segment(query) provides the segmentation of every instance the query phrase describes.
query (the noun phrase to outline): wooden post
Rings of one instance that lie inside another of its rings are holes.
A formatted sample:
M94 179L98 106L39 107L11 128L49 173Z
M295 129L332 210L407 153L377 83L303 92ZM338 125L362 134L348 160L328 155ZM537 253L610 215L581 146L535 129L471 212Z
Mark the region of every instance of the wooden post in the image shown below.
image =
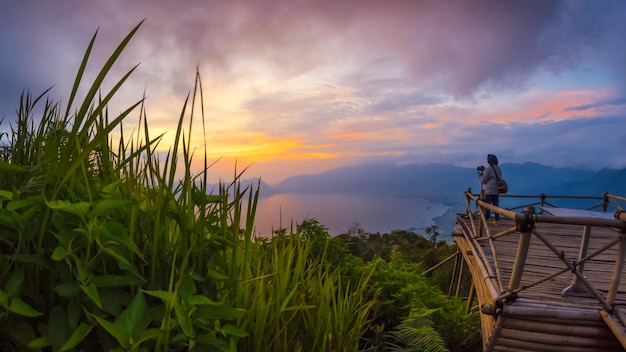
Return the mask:
M523 213L523 220L517 221L517 229L521 232L516 256L509 283L508 290L510 293L519 288L527 256L532 234L534 227L534 222L533 217L535 213L534 207L528 206Z
M503 323L505 319L505 318L500 315L497 319L497 321L492 334L489 338L488 344L485 347L483 351L486 352L492 352L496 344L500 334L502 330Z
M591 226L583 226L583 235L581 241L581 245L579 250L578 261L580 262L587 255L590 238L591 230ZM586 290L584 286L582 286L577 276L575 274L571 285L562 290L562 295L565 296L572 292L585 292ZM580 274L583 274L584 268L584 262L577 265L576 271L577 269Z
M459 296L460 291L462 282L463 271L464 265L464 261L461 255L459 255L459 263L460 263L459 267L458 276L457 280L456 287L455 297L458 298Z
M518 246L517 252L508 287L508 291L513 291L519 287L524 269L525 265L531 238L532 234L532 230L521 233L519 241Z
M457 254L454 266L453 274L452 275L448 292L448 297L452 297L452 293L456 290L455 287L455 283L457 282L457 278L460 276L460 272L462 269L463 258L461 254L457 250Z
M619 244L618 252L616 256L615 264L611 281L611 284L607 295L606 300L609 305L613 306L615 302L615 298L618 290L621 279L622 269L624 264L626 253L626 233L621 233L621 240Z
M476 295L476 290L474 285L474 281L472 279L469 291L466 309L466 313L470 313L471 311L472 305Z

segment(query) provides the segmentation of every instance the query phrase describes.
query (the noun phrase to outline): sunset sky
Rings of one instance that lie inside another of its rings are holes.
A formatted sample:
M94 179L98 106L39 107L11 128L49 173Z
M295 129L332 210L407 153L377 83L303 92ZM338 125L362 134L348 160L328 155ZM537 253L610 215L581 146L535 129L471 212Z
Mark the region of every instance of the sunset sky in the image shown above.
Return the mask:
M162 148L168 148L186 97L193 89L197 67L202 78L209 160L222 159L213 167L214 175L231 179L236 159L238 168L249 166L248 177L260 176L270 184L295 174L316 173L338 166L369 162L408 163L448 163L471 167L486 163L486 153L496 153L502 163L538 162L547 165L594 169L626 167L626 1L542 1L496 1L266 0L100 1L64 0L55 1L9 0L0 2L0 119L4 117L3 131L14 118L21 91L28 89L35 95L54 85L48 97L66 103L76 71L93 33L99 31L88 71L92 78L123 37L142 20L146 19L118 62L111 78L118 78L135 65L139 66L109 110L119 113L145 95L148 120L152 134L167 132ZM202 126L194 129L194 142L203 150ZM128 127L136 125L137 113L129 118Z

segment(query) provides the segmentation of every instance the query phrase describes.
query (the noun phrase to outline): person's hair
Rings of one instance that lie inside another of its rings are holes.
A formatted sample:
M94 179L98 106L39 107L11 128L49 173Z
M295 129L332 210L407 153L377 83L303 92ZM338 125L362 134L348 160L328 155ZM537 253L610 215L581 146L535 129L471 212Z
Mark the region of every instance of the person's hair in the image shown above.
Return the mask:
M491 165L498 165L498 160L496 156L497 155L492 154L488 154L487 159L488 164Z

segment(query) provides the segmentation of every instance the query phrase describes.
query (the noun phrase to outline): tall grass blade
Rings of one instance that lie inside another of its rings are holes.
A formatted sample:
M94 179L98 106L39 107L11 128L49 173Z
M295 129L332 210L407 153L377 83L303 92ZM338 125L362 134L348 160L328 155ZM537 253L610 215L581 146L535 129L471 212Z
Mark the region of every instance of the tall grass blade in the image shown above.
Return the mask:
M124 49L141 25L143 24L144 20L142 20L138 25L134 27L128 35L121 42L108 59L95 79L91 87L86 95L82 104L78 112L74 118L74 125L71 131L73 135L77 134L79 129L82 125L83 121L92 102L104 79L107 75L113 65L117 60Z

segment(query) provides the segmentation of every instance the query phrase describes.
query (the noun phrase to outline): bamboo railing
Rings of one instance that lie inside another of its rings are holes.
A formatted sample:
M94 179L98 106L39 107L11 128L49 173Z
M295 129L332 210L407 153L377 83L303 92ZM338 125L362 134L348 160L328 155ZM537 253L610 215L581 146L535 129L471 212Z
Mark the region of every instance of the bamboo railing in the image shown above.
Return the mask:
M466 208L462 229L456 230L454 236L466 236L465 241L456 241L468 264L473 277L472 288L477 292L469 294L472 300L475 295L481 304L484 347L486 351L493 351L498 342L498 338L503 330L504 319L498 319L498 314L502 314L503 306L508 304L507 314L537 314L522 307L511 306L524 291L569 272L573 274L572 284L561 291L563 296L585 291L597 300L599 308L595 313L578 310L571 314L600 316L626 350L626 317L615 305L626 257L626 213L622 208L626 198L606 193L600 197L577 196L517 195L501 195L502 198L530 199L525 204L509 208L501 208L485 202L470 190L465 192ZM561 268L529 282L522 283L530 244L533 237L563 264ZM542 224L581 225L580 245L577 258L567 258L564 252L557 247L541 229ZM599 287L584 275L585 264L617 245L617 250L613 260L608 287ZM496 239L519 233L512 269L507 269L508 281L506 285L496 249ZM591 254L589 245L592 235L591 227L600 227L615 230L615 237L601 248L595 248ZM584 199L598 202L582 211L560 208L556 205L560 199ZM486 209L512 221L514 226L503 229L489 225L485 216ZM546 315L542 320L536 317L531 320L546 323L568 313L569 308L557 307L552 310L549 306L541 309ZM554 329L564 333L578 327ZM489 250L491 259L484 252ZM581 346L587 342L581 340ZM548 211L555 213L549 216Z

